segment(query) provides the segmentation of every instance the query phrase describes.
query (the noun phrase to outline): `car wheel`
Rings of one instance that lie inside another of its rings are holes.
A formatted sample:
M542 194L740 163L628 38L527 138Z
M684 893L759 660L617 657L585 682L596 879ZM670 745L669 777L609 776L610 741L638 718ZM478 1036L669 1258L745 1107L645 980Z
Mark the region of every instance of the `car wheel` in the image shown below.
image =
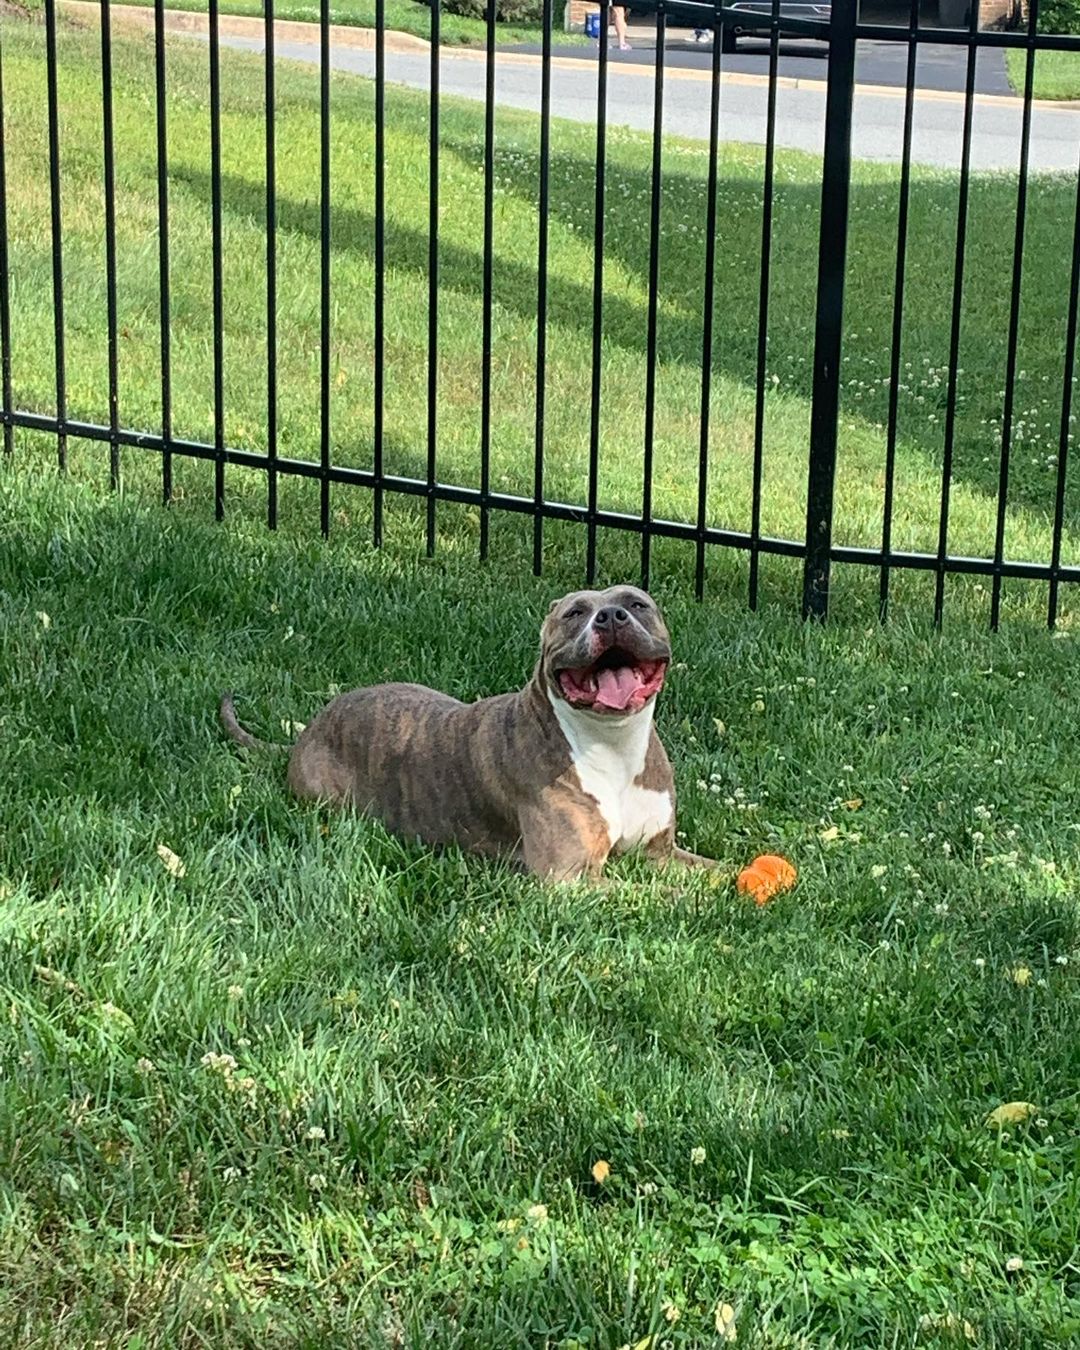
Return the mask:
M735 30L724 24L721 30L721 51L725 54L732 54L736 52L737 46L737 35Z

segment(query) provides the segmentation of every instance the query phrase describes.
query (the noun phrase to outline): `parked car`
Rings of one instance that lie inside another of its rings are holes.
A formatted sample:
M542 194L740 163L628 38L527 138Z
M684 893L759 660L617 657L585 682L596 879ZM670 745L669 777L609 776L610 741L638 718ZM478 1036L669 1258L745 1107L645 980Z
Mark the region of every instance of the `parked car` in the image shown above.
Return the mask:
M827 24L831 17L831 2L817 3L812 0L778 0L782 36L806 36L783 29L783 19L815 20ZM724 53L734 53L739 36L768 37L768 27L749 26L743 27L737 22L724 22L721 32L721 48ZM669 18L699 26L710 15L705 6L682 9L676 1L666 7ZM772 0L731 0L730 9L752 15L771 18L773 8Z

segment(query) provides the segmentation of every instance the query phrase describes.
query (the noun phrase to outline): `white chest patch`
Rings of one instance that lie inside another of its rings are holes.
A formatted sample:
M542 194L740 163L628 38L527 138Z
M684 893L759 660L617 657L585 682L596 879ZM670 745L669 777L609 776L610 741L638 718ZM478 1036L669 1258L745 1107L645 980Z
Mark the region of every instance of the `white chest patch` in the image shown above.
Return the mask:
M613 852L622 852L647 842L672 825L673 805L671 792L637 786L634 781L643 771L652 728L653 702L636 714L618 718L572 708L549 692L549 698L562 731L568 743L574 767L582 790L595 799L606 826Z

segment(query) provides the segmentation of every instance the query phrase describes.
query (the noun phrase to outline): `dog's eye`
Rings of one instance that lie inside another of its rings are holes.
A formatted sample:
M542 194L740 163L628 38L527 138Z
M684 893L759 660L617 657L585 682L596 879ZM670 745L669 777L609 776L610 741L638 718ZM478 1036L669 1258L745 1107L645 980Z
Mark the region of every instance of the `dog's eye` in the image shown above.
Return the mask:
M639 610L643 610L647 608L647 604L644 602L639 600L631 601L631 608Z
M572 618L581 617L584 611L579 606L569 610L565 616L567 618Z

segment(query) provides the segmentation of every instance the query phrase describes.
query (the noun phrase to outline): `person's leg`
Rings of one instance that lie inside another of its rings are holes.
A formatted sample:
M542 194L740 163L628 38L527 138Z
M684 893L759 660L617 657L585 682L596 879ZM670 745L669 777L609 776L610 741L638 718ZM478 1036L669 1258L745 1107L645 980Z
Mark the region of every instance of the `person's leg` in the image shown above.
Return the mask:
M626 51L631 50L627 37L626 11L624 7L616 5L611 8L620 51Z

